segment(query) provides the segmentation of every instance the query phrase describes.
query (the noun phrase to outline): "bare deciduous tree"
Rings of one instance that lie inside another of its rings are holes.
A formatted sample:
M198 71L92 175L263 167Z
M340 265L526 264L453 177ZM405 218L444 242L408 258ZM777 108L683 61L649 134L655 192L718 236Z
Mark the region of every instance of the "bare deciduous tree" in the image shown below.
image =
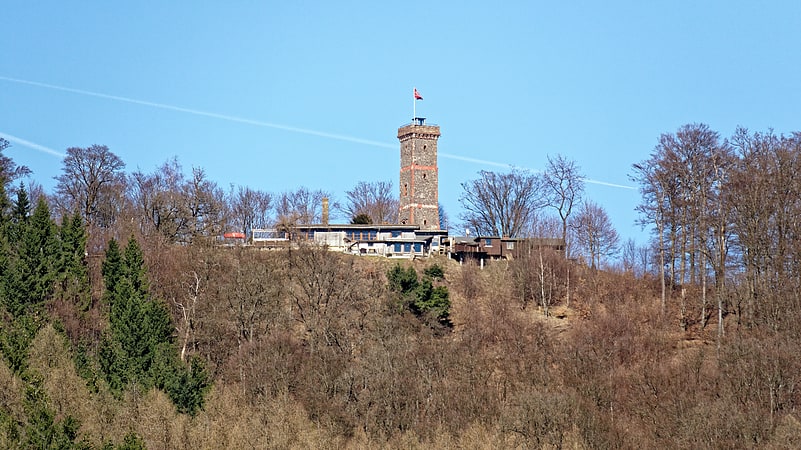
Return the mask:
M557 238L560 234L560 225L555 218L539 219L529 234L538 237L516 243L519 258L513 260L510 266L516 289L524 308L530 303L538 304L542 309L543 313L548 317L550 307L570 286L562 280L567 279L568 272L564 256L546 245L541 245L540 238Z
M147 235L154 231L171 241L188 243L200 238L207 238L219 235L225 222L225 204L223 191L216 183L208 179L203 169L193 168L191 179L185 179L180 165L176 159L171 159L150 175L137 171L132 176L133 193L132 199L140 217L142 232Z
M477 179L462 183L463 192L460 201L465 211L461 217L467 227L480 235L520 237L530 225L538 209L544 207L547 203L542 191L541 179L533 174L518 169L511 172L503 174L481 170Z
M203 168L192 168L192 178L184 185L184 199L189 215L188 243L200 238L205 238L219 236L222 232L222 227L225 221L224 192L215 182L208 179Z
M360 181L350 190L346 192L347 202L343 207L343 211L346 216L351 219L363 214L368 216L373 224L381 224L396 223L398 219L399 201L391 181L384 181L368 182Z
M718 303L719 333L722 334L722 319L724 282L731 229L730 197L726 193L726 185L734 160L731 149L727 142L720 143L718 134L704 124L689 124L681 127L676 133L663 134L650 159L633 166L637 173L633 179L641 183L644 203L638 208L645 218L656 223L661 257L670 268L670 281L681 286L681 324L686 327L686 284L700 284L700 307L699 322L705 326L712 310L707 297L709 268L714 272Z
M230 211L230 220L237 230L241 231L246 234L250 233L252 228L266 228L270 226L270 220L269 213L272 207L272 194L262 191L240 186L237 190L230 193L228 202Z
M56 194L56 204L62 215L78 210L90 225L109 226L114 222L121 208L125 178L123 171L125 163L105 145L95 145L86 148L74 147L67 149L67 154L62 163L62 174L55 178L58 182L55 188Z
M343 258L339 255L321 248L303 246L288 253L288 286L290 298L294 301L293 316L305 329L309 344L314 347L323 346L336 348L338 352L349 354L353 351L352 333L362 326L366 298L352 275L354 271L353 259Z
M548 164L542 178L549 206L557 210L562 223L562 231L561 236L566 245L569 257L568 232L568 221L574 206L580 201L584 188L583 176L576 162L567 159L558 154L555 158L548 157Z
M440 229L444 230L448 230L450 226L450 221L449 216L441 203L438 203L438 210L440 222Z
M237 327L239 345L246 343L252 343L261 335L265 334L280 313L281 295L283 284L275 281L282 279L285 275L277 260L271 255L264 257L244 251L239 251L236 256L237 260L227 286L222 293Z
M294 191L286 191L280 194L276 200L276 208L277 222L285 226L289 226L297 224L313 224L322 222L322 206L324 198L331 199L331 195L321 190L312 191L305 187L301 187ZM333 201L330 205L331 210L338 207Z
M31 170L25 166L19 166L10 158L4 155L3 156L3 151L10 147L10 143L6 140L0 137L0 180L7 191L11 192L13 189L13 182L20 178L31 174Z
M605 210L594 202L585 200L580 207L573 225L573 229L578 249L583 252L590 262L590 267L594 269L599 268L602 259L611 256L617 251L619 236L612 224Z
M141 231L148 236L153 231L173 241L177 240L180 230L185 227L182 208L181 188L184 182L182 169L177 159L173 158L165 163L150 175L138 170L132 174L132 199L139 216Z

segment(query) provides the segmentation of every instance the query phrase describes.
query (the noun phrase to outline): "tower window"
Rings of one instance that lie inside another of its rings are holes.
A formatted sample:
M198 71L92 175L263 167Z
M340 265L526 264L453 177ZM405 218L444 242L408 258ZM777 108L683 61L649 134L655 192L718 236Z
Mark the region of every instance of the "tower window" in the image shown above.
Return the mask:
M427 175L426 173L423 173L422 176L423 179L426 179Z
M404 191L403 195L406 196L408 196L408 184L404 184Z

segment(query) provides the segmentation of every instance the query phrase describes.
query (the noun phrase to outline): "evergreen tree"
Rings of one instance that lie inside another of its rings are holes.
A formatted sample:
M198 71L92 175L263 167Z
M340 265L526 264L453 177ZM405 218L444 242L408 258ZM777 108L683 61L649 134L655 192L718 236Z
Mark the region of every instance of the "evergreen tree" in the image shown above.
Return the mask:
M173 378L168 386L168 392L171 399L176 406L179 412L186 413L194 416L203 406L205 395L211 387L211 381L207 372L201 359L197 357L191 358L189 368L180 370Z
M139 293L146 299L149 286L147 279L147 271L145 266L143 253L135 238L132 235L124 251L123 260L123 272L126 278L130 281L132 289Z
M31 210L30 201L26 190L24 184L20 183L20 185L16 192L16 197L11 212L10 219L11 223L10 234L10 242L18 242L22 235L24 228L28 221Z
M412 309L416 314L421 315L430 314L441 323L445 325L450 325L449 316L450 302L449 297L449 293L446 286L434 286L432 278L426 274L415 291L415 298L412 304Z
M40 305L49 297L52 292L55 278L54 264L58 253L55 229L55 225L50 217L49 206L44 198L40 198L34 211L30 218L28 226L23 236L20 258L23 271L23 287L27 289L31 304L35 306Z
M115 240L110 241L102 267L106 290L103 297L108 301L110 327L101 344L99 359L101 369L112 390L119 392L131 383L137 383L146 388L155 387L165 390L180 412L194 414L201 408L210 383L209 377L199 359L193 359L188 368L181 364L172 337L173 327L169 312L163 302L153 298L148 291L147 273L142 252L136 240L132 237L121 254Z
M387 274L390 290L404 295L414 291L419 282L418 276L414 268L410 266L405 269L399 264L396 264Z
M130 431L125 437L122 443L121 443L115 447L107 446L111 450L146 450L146 446L142 438Z
M86 311L91 305L91 296L89 284L88 270L85 261L86 244L87 236L81 215L76 213L69 217L65 217L59 230L59 251L56 272L61 295L72 300L81 311Z
M4 289L7 297L7 307L14 317L38 310L49 297L52 292L55 278L55 263L57 251L57 242L55 236L55 230L46 201L42 197L30 218L19 215L13 226L16 230L12 235L11 250L8 255ZM19 208L15 214L22 214L23 208Z
M122 255L118 244L115 239L111 239L108 244L105 254L105 258L101 266L101 272L104 283L104 298L110 307L114 292L119 281L123 276L123 268Z
M23 444L23 448L40 449L66 449L89 448L86 444L75 442L81 424L71 416L66 416L60 423L56 421L55 413L48 407L46 398L41 388L34 385L29 387L26 391L25 407L28 420L25 429L25 438Z
M434 286L434 279L444 279L444 272L440 266L436 264L424 270L424 275L421 280L412 266L404 269L397 263L387 274L390 290L399 294L404 305L418 316L431 316L443 325L450 326L449 314L450 306L449 293L446 286Z

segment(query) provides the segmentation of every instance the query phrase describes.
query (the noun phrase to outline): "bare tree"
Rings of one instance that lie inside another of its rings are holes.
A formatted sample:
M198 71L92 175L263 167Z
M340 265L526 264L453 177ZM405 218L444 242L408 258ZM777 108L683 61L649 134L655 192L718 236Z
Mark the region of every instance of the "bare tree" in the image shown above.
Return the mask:
M460 202L465 210L461 217L466 226L480 235L486 235L510 237L518 237L526 231L538 210L547 204L546 197L543 195L541 181L536 175L524 171L514 170L505 174L486 171L479 172L479 178L462 184L463 192L460 198Z
M619 236L612 224L605 210L594 202L585 200L580 207L573 225L577 246L588 258L592 269L599 268L602 259L611 256L617 251Z
M561 236L566 245L569 257L568 232L568 220L574 206L580 201L584 188L583 176L578 165L575 161L569 160L558 154L555 158L548 157L548 164L542 178L549 206L557 210L562 223Z
M150 175L137 171L132 176L133 193L132 198L139 215L143 233L148 234L155 231L171 241L188 243L200 238L207 238L219 235L225 222L225 197L221 188L214 182L208 179L201 168L193 168L191 179L186 179L177 160L173 158Z
M229 195L228 203L230 220L235 227L244 233L249 235L252 228L266 228L270 226L270 219L269 214L272 207L273 198L271 193L240 186L235 192L233 189Z
M391 181L383 181L369 182L359 181L354 188L346 192L347 202L342 209L344 214L351 220L360 215L367 215L373 223L378 224L396 223L398 218L399 204L399 200L394 189Z
M67 154L63 161L62 174L55 178L58 182L55 188L56 194L56 205L61 211L62 215L78 210L90 225L97 225L108 226L115 220L121 203L122 187L126 181L123 171L125 165L122 160L105 146L101 145L94 145L86 148L74 147L67 149Z
M795 133L791 136L777 136L771 131L764 133L750 133L741 127L732 139L732 143L740 157L728 175L727 188L733 212L732 217L744 269L748 294L742 309L738 308L741 318L751 323L758 320L769 320L775 327L777 322L783 320L783 307L773 303L781 297L791 297L796 294L786 294L798 288L799 266L799 249L797 244L801 236L797 219L801 213L801 142L801 135Z
M225 221L225 206L223 190L214 182L207 178L204 170L200 168L192 168L192 179L184 185L184 199L189 215L188 243L202 237L212 237L220 235Z
M290 251L287 255L287 264L288 272L286 285L293 303L292 315L303 327L312 348L320 346L330 346L345 354L349 354L354 350L353 333L364 326L366 296L353 276L356 271L353 259L343 258L337 254L321 248L302 246L298 249Z
M570 285L562 281L568 277L568 267L564 257L550 247L541 244L540 238L557 238L560 234L560 225L554 217L548 217L537 220L528 234L537 238L516 243L516 247L519 257L513 260L509 265L516 290L521 299L523 308L530 303L538 304L542 309L543 313L548 317L550 306L568 290Z
M280 301L284 284L275 281L287 277L283 270L283 265L278 263L274 255L264 255L240 251L236 254L237 260L229 279L221 293L236 324L239 344L251 343L268 330L280 313Z
M671 282L681 285L681 324L685 327L686 291L685 284L700 284L700 324L705 327L712 310L708 300L708 274L710 268L714 272L718 299L719 333L722 334L722 305L731 216L728 197L725 193L726 181L734 160L730 146L725 142L721 143L718 134L704 124L689 124L681 127L676 133L663 134L650 159L634 166L638 174L633 178L640 183L645 202L638 208L647 221L654 221L657 227L663 264L669 264Z
M172 241L176 241L181 231L186 226L181 191L185 181L180 163L174 158L165 163L152 173L148 174L138 170L132 174L132 199L141 221L141 231L146 235L155 232L162 235Z
M666 277L665 273L666 255L665 232L667 217L670 207L667 202L672 184L672 180L663 168L659 167L655 159L652 155L652 159L633 165L636 173L631 178L641 184L640 191L644 201L636 208L643 218L639 222L644 226L651 223L656 224L656 245L659 257L658 263L661 289L661 305L662 313L666 313Z
M25 166L17 166L12 159L4 155L3 156L3 151L10 147L10 143L6 140L0 137L0 182L2 182L3 186L9 193L13 191L13 183L18 179L31 174L31 170Z
M438 203L438 212L440 220L440 230L448 230L450 226L449 216L441 203Z
M289 226L297 224L312 224L322 222L322 206L324 198L331 198L330 194L321 190L312 191L305 187L301 187L294 191L286 191L279 195L276 200L276 213L278 223ZM331 203L331 209L337 208L337 204Z

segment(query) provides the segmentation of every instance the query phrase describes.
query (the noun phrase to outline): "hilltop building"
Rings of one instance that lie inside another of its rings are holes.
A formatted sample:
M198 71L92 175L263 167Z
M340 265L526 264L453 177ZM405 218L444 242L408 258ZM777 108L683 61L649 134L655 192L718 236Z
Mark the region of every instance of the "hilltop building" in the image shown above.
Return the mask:
M411 123L401 126L398 130L397 136L400 142L399 205L398 223L392 224L328 224L328 199L323 200L323 216L321 224L300 224L284 230L268 229L251 229L249 244L263 248L284 248L295 245L298 241L312 242L334 251L357 255L403 258L427 257L437 254L445 254L458 261L480 263L483 268L485 261L516 259L533 250L547 248L563 255L566 247L561 239L514 238L495 236L478 236L448 237L448 230L442 230L439 217L437 143L441 133L438 125L426 124L425 118L415 117ZM230 245L238 245L245 242L245 235L241 233L225 233L226 242Z
M299 224L290 231L280 231L273 229L253 229L251 235L251 244L266 248L283 248L299 240L325 245L329 250L353 254L401 258L425 257L445 252L442 243L447 243L447 230L441 230L438 203L437 141L440 135L439 126L425 123L425 118L414 118L412 122L397 129L400 143L400 176L399 219L397 224L328 224L327 199L323 203L323 224Z

